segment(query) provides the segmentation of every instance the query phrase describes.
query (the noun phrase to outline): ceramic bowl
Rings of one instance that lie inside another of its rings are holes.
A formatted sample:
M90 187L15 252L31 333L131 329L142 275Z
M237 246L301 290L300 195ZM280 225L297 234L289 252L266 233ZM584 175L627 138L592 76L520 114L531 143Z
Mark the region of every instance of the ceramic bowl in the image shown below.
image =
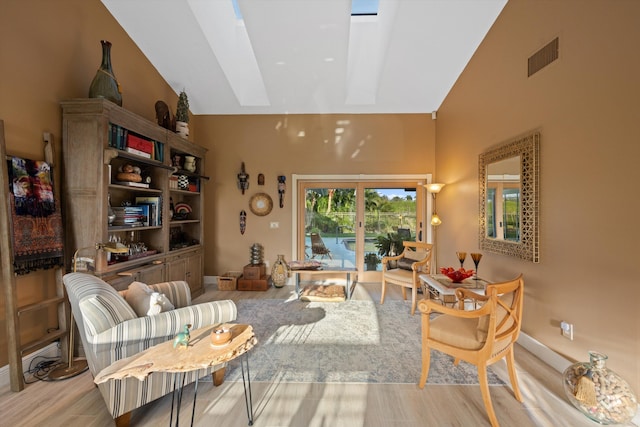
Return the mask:
M451 267L441 267L441 273L445 275L454 283L461 283L463 280L473 276L474 272L473 270L466 270L463 268L456 270Z
M217 328L212 331L211 336L211 341L213 345L217 346L221 346L227 344L231 339L232 335L230 329L224 328Z

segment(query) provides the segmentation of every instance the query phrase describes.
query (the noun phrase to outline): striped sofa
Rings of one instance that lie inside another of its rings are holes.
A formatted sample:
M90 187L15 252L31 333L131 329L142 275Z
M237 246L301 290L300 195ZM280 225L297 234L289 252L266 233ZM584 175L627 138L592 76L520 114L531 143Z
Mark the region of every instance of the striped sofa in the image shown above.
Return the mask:
M184 281L166 282L149 286L156 292L164 293L174 306L173 310L150 316L138 317L125 300L123 292L119 292L107 283L92 275L84 273L69 273L64 276L63 280L78 328L90 371L94 377L103 369L116 361L136 354L159 343L172 340L185 324L191 324L193 329L219 323L236 321L237 311L234 301L226 300L191 305L191 296L188 284ZM154 372L143 381L133 378L114 380L98 385L108 408L119 427L129 425L131 411L173 391L173 375ZM214 383L218 385L223 381L225 364L221 364L204 371L196 371L186 374L186 384L195 381L196 376L214 374Z

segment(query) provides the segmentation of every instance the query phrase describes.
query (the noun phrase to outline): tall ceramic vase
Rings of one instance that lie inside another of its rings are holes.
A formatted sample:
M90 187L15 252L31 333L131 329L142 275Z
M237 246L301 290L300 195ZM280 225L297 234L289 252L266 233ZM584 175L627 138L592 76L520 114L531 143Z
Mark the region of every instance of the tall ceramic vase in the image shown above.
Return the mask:
M111 43L105 40L101 40L102 50L102 62L91 84L89 91L89 98L104 98L109 100L122 107L122 99L120 87L115 77L112 69L110 52L111 48Z
M289 273L289 268L287 263L284 258L284 255L277 255L277 260L274 262L271 273L271 278L273 285L277 288L281 288L287 284Z

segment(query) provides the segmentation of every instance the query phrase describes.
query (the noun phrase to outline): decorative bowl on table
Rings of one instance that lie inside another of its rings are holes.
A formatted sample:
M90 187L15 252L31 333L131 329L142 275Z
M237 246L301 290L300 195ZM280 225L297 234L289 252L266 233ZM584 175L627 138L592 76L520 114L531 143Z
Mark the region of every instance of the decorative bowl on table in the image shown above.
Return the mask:
M226 328L217 328L212 331L211 336L211 342L213 346L223 346L229 343L231 340L232 335L230 329Z
M460 283L464 280L474 275L474 270L466 270L463 268L455 269L451 267L441 267L441 273L445 275L454 283Z

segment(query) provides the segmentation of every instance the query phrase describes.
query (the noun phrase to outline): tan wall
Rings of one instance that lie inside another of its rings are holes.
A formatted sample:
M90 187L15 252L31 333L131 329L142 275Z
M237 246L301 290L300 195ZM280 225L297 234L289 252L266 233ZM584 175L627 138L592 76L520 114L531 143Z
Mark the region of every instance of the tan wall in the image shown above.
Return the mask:
M477 158L479 153L491 146L533 129L541 131L540 264L534 264L507 257L485 253L479 268L481 275L493 279L505 279L524 272L526 287L524 331L560 353L577 360L588 360L587 350L598 350L609 355L609 366L623 376L640 393L640 319L636 305L640 299L640 288L634 269L638 262L640 231L637 221L640 204L636 187L640 181L640 140L640 98L638 41L640 37L640 1L557 1L519 0L509 2L476 54L440 109L437 124L437 180L448 184L439 195L438 208L444 223L438 230L438 259L441 265L456 265L455 250L478 250L477 226L478 220ZM527 79L527 58L556 36L560 36L560 59ZM560 335L559 323L563 320L574 323L575 339L570 341Z
M7 0L2 2L0 12L0 119L4 121L7 153L41 160L43 156L42 132L51 132L60 158L62 118L59 102L64 99L86 97L91 82L101 62L101 39L112 41L112 60L114 72L122 86L124 107L153 121L155 113L154 102L162 98L174 108L178 98L107 11L99 0L64 0L52 2ZM18 278L18 304L22 306L55 294L55 280L51 271L40 271ZM21 317L21 341L25 343L40 337L50 328L57 327L56 310L40 310ZM4 291L0 299L0 367L8 364L5 317ZM66 248L68 257L76 248Z
M218 275L230 270L241 270L249 261L251 244L259 243L265 247L265 260L274 263L277 254L286 254L287 260L291 253L291 215L292 174L431 174L435 168L435 123L428 114L389 114L384 115L283 115L237 116L199 116L195 118L198 131L198 141L210 148L207 159L207 174L212 177L206 188L206 236L205 275ZM267 192L274 201L274 208L271 214L260 218L249 211L249 198L257 192ZM237 186L237 177L243 161L250 176L250 187L243 197ZM278 208L277 175L287 176L287 190L284 209ZM239 214L241 210L247 211L247 229L243 236L239 230ZM335 139L337 126L346 129L338 143ZM257 186L258 173L265 174L265 186ZM280 222L279 229L269 229L269 222ZM305 137L297 136L300 131L304 131ZM338 120L349 124L338 125Z

